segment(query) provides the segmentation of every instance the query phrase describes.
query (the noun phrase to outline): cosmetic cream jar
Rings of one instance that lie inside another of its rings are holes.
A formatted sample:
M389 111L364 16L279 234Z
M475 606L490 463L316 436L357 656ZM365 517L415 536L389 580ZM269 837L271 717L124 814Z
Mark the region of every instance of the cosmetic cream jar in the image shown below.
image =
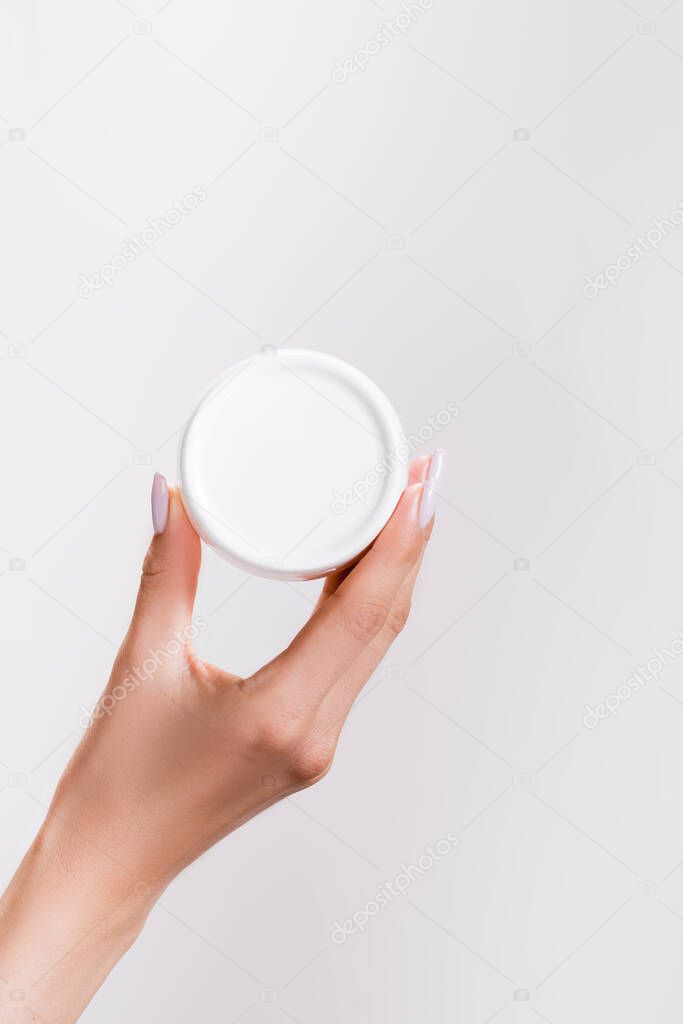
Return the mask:
M397 414L381 390L359 370L338 359L317 351L268 347L228 369L207 392L186 425L180 448L179 480L185 509L198 534L217 552L246 571L276 579L298 580L319 578L352 563L370 545L390 517L407 483L407 447Z

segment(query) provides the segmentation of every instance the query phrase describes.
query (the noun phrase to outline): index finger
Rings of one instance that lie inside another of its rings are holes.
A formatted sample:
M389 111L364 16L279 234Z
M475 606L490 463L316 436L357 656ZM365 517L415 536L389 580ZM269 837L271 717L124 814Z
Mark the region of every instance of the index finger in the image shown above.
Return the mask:
M424 483L411 484L404 492L391 518L368 552L339 586L315 612L287 649L268 666L266 681L271 678L278 687L285 686L298 704L317 706L328 691L381 632L398 632L403 623L393 620L395 599L404 581L419 562L426 542L425 530L420 523L420 504L424 490Z
M356 566L352 565L329 575L326 579L315 607L315 611L336 591L344 580L348 577ZM431 456L425 455L413 459L409 466L409 473L407 487L415 483L425 482L431 464Z

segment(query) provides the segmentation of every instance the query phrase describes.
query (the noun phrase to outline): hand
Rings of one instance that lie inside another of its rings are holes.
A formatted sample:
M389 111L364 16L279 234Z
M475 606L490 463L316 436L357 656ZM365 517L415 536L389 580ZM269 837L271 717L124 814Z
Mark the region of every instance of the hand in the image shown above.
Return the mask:
M25 991L26 1011L43 1012L47 1021L73 1021L138 932L156 898L178 872L218 840L273 802L320 779L329 769L343 724L357 695L405 624L415 582L432 525L435 493L444 461L442 453L413 462L408 486L387 526L354 568L327 578L313 615L286 650L246 680L198 659L190 645L203 623L192 618L200 557L200 541L186 517L178 492L167 490L164 478L155 478L153 505L156 532L146 558L132 622L88 730L60 782L45 823L0 906L0 971L7 992L13 987ZM0 1021L23 1020L19 1003ZM91 966L78 988L84 958Z

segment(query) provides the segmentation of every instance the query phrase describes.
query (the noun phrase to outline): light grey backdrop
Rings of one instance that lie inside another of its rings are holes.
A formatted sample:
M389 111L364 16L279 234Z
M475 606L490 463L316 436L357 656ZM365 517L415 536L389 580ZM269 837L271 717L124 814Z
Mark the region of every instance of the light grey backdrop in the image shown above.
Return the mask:
M88 1022L212 1020L250 1024L391 1022L670 1024L683 1012L683 660L674 643L683 624L683 278L681 91L683 87L683 2L673 0L425 0L424 10L377 0L129 0L0 0L0 331L2 710L0 717L0 869L4 885L39 824L54 786L104 681L125 627L149 530L148 496L153 468L174 475L177 432L203 387L225 366L266 344L315 347L357 363L389 393L410 432L454 402L461 413L429 443L450 449L450 471L411 623L351 714L333 772L322 784L264 814L205 856L168 889L142 937L85 1014ZM286 643L305 618L319 585L290 586L247 577L208 553L197 608L209 621L202 652L237 672L248 672ZM333 941L333 925L365 910L381 882L391 881L452 829L460 843L343 943ZM138 233L198 186L207 198L89 297L87 284ZM637 691L630 672L651 660L653 646L671 651ZM401 37L379 46L378 23L399 16ZM606 271L615 283L601 290L586 283ZM586 715L602 703L611 709L606 719Z

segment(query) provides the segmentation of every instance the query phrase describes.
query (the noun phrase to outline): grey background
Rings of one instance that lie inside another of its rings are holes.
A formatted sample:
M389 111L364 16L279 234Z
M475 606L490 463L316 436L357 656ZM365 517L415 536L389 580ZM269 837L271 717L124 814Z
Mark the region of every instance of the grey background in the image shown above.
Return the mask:
M149 530L148 492L153 468L174 476L177 431L205 385L225 366L266 344L316 347L358 364L390 394L409 432L455 401L461 414L435 439L451 456L437 527L408 627L352 712L330 777L258 818L206 855L169 888L139 941L86 1012L85 1021L357 1022L674 1022L683 1012L683 657L591 731L583 707L601 702L683 628L683 408L681 404L683 227L591 301L582 294L586 274L597 275L683 198L680 98L683 81L683 3L677 0L441 0L342 86L330 81L334 61L352 57L401 6L365 0L158 1L2 0L0 4L0 428L3 434L0 557L3 657L0 727L0 875L4 885L41 821L52 789L80 735L79 708L96 700L127 622ZM197 607L209 623L201 651L236 672L249 672L279 649L306 618L319 584L289 586L245 576L206 553ZM77 296L78 283L112 259L126 239L196 186L206 187L207 201L90 299ZM342 946L331 942L332 929L451 829L461 845Z

